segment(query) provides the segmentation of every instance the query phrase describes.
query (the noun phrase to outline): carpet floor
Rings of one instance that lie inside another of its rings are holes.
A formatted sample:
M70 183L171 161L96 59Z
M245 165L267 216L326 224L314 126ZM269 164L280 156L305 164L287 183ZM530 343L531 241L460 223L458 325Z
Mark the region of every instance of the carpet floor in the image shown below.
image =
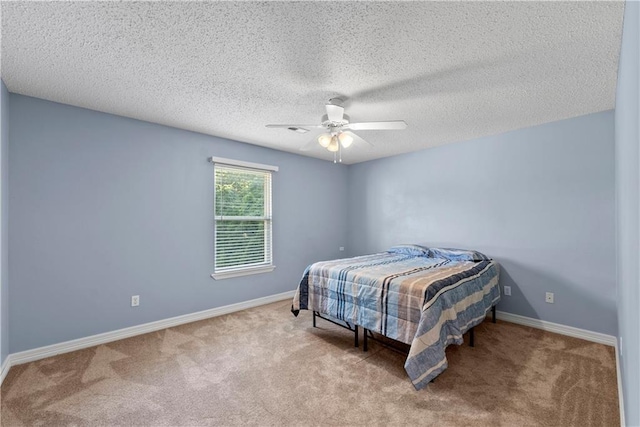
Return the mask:
M476 347L450 345L446 352L450 367L425 389L415 392L403 368L404 356L372 341L367 354L353 347L353 334L320 319L317 328L311 327L311 314L305 311L296 319L289 312L290 302L285 301L176 327L13 367L1 387L1 426L81 426L328 425L541 426L618 426L619 417L614 348L504 322L493 324L488 320L476 328Z

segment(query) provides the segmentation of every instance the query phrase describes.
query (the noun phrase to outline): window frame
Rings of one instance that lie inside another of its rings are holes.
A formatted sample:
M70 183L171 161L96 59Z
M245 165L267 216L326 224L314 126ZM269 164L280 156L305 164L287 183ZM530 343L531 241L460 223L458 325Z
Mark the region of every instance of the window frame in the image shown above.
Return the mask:
M213 279L218 280L255 274L265 273L272 271L276 268L273 261L273 202L272 198L273 180L273 172L277 172L279 168L275 166L217 157L212 157L208 160L214 165L213 178L213 224L214 228L213 237L213 246L214 252L213 256L214 268L214 273L210 274ZM216 251L218 221L225 221L224 216L220 216L216 215L216 168L218 165L234 169L263 172L269 174L268 183L268 188L265 188L264 200L265 204L264 216L260 217L226 217L237 221L246 220L250 220L265 221L265 233L269 233L268 239L265 239L265 245L270 246L265 248L265 253L269 253L269 258L268 262L253 264L249 264L236 267L225 267L218 269Z

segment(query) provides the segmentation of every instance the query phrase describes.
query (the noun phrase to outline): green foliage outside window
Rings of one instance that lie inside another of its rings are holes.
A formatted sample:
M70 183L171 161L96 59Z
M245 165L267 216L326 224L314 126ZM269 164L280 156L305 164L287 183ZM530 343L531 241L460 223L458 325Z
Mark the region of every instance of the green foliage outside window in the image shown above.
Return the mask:
M222 168L217 168L215 178L216 203L215 216L244 216L263 217L265 205L264 201L265 191L265 179L268 175L264 173L255 173L247 171Z

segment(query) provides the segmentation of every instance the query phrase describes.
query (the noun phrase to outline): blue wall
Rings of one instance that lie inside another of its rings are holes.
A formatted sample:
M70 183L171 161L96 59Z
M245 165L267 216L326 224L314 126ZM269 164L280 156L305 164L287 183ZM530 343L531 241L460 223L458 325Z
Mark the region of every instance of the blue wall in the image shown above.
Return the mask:
M9 313L8 284L8 161L9 139L9 93L4 83L0 79L0 193L0 264L1 268L0 279L0 367L5 360L9 352Z
M512 296L503 298L499 310L613 335L617 334L615 274L614 203L614 116L612 110L483 138L355 165L349 167L349 251L353 255L383 250L395 244L406 242L424 243L435 246L475 248L498 260L503 268L501 282L512 287ZM555 304L545 304L545 291L555 292Z
M10 352L14 352L287 291L294 290L306 265L317 260L341 257L338 248L346 245L346 220L347 168L324 161L23 96L10 95L10 170L9 185L11 226L8 233L11 251ZM275 271L269 273L216 281L209 277L213 270L213 167L207 160L211 155L280 166L273 180L273 238ZM130 295L141 295L140 307L130 307Z
M640 317L637 310L640 305L640 140L639 122L640 118L640 58L639 54L640 44L640 2L626 2L618 78L615 118L617 233L618 313L620 357L626 420L628 426L640 426Z

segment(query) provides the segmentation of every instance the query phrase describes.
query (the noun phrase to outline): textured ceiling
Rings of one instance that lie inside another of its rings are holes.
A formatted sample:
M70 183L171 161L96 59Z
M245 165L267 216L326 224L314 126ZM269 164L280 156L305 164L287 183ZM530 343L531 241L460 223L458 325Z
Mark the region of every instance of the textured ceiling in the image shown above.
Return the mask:
M405 120L409 127L403 131L361 131L357 133L375 145L375 149L355 145L342 155L346 163L355 163L613 108L624 3L620 2L420 2L403 3L359 2L217 2L213 3L177 2L2 2L2 79L13 92L293 152L308 142L315 133L299 134L284 129L265 129L267 123L319 123L327 100L338 95L346 100L346 111L352 121ZM332 160L332 155L322 148L301 154Z

